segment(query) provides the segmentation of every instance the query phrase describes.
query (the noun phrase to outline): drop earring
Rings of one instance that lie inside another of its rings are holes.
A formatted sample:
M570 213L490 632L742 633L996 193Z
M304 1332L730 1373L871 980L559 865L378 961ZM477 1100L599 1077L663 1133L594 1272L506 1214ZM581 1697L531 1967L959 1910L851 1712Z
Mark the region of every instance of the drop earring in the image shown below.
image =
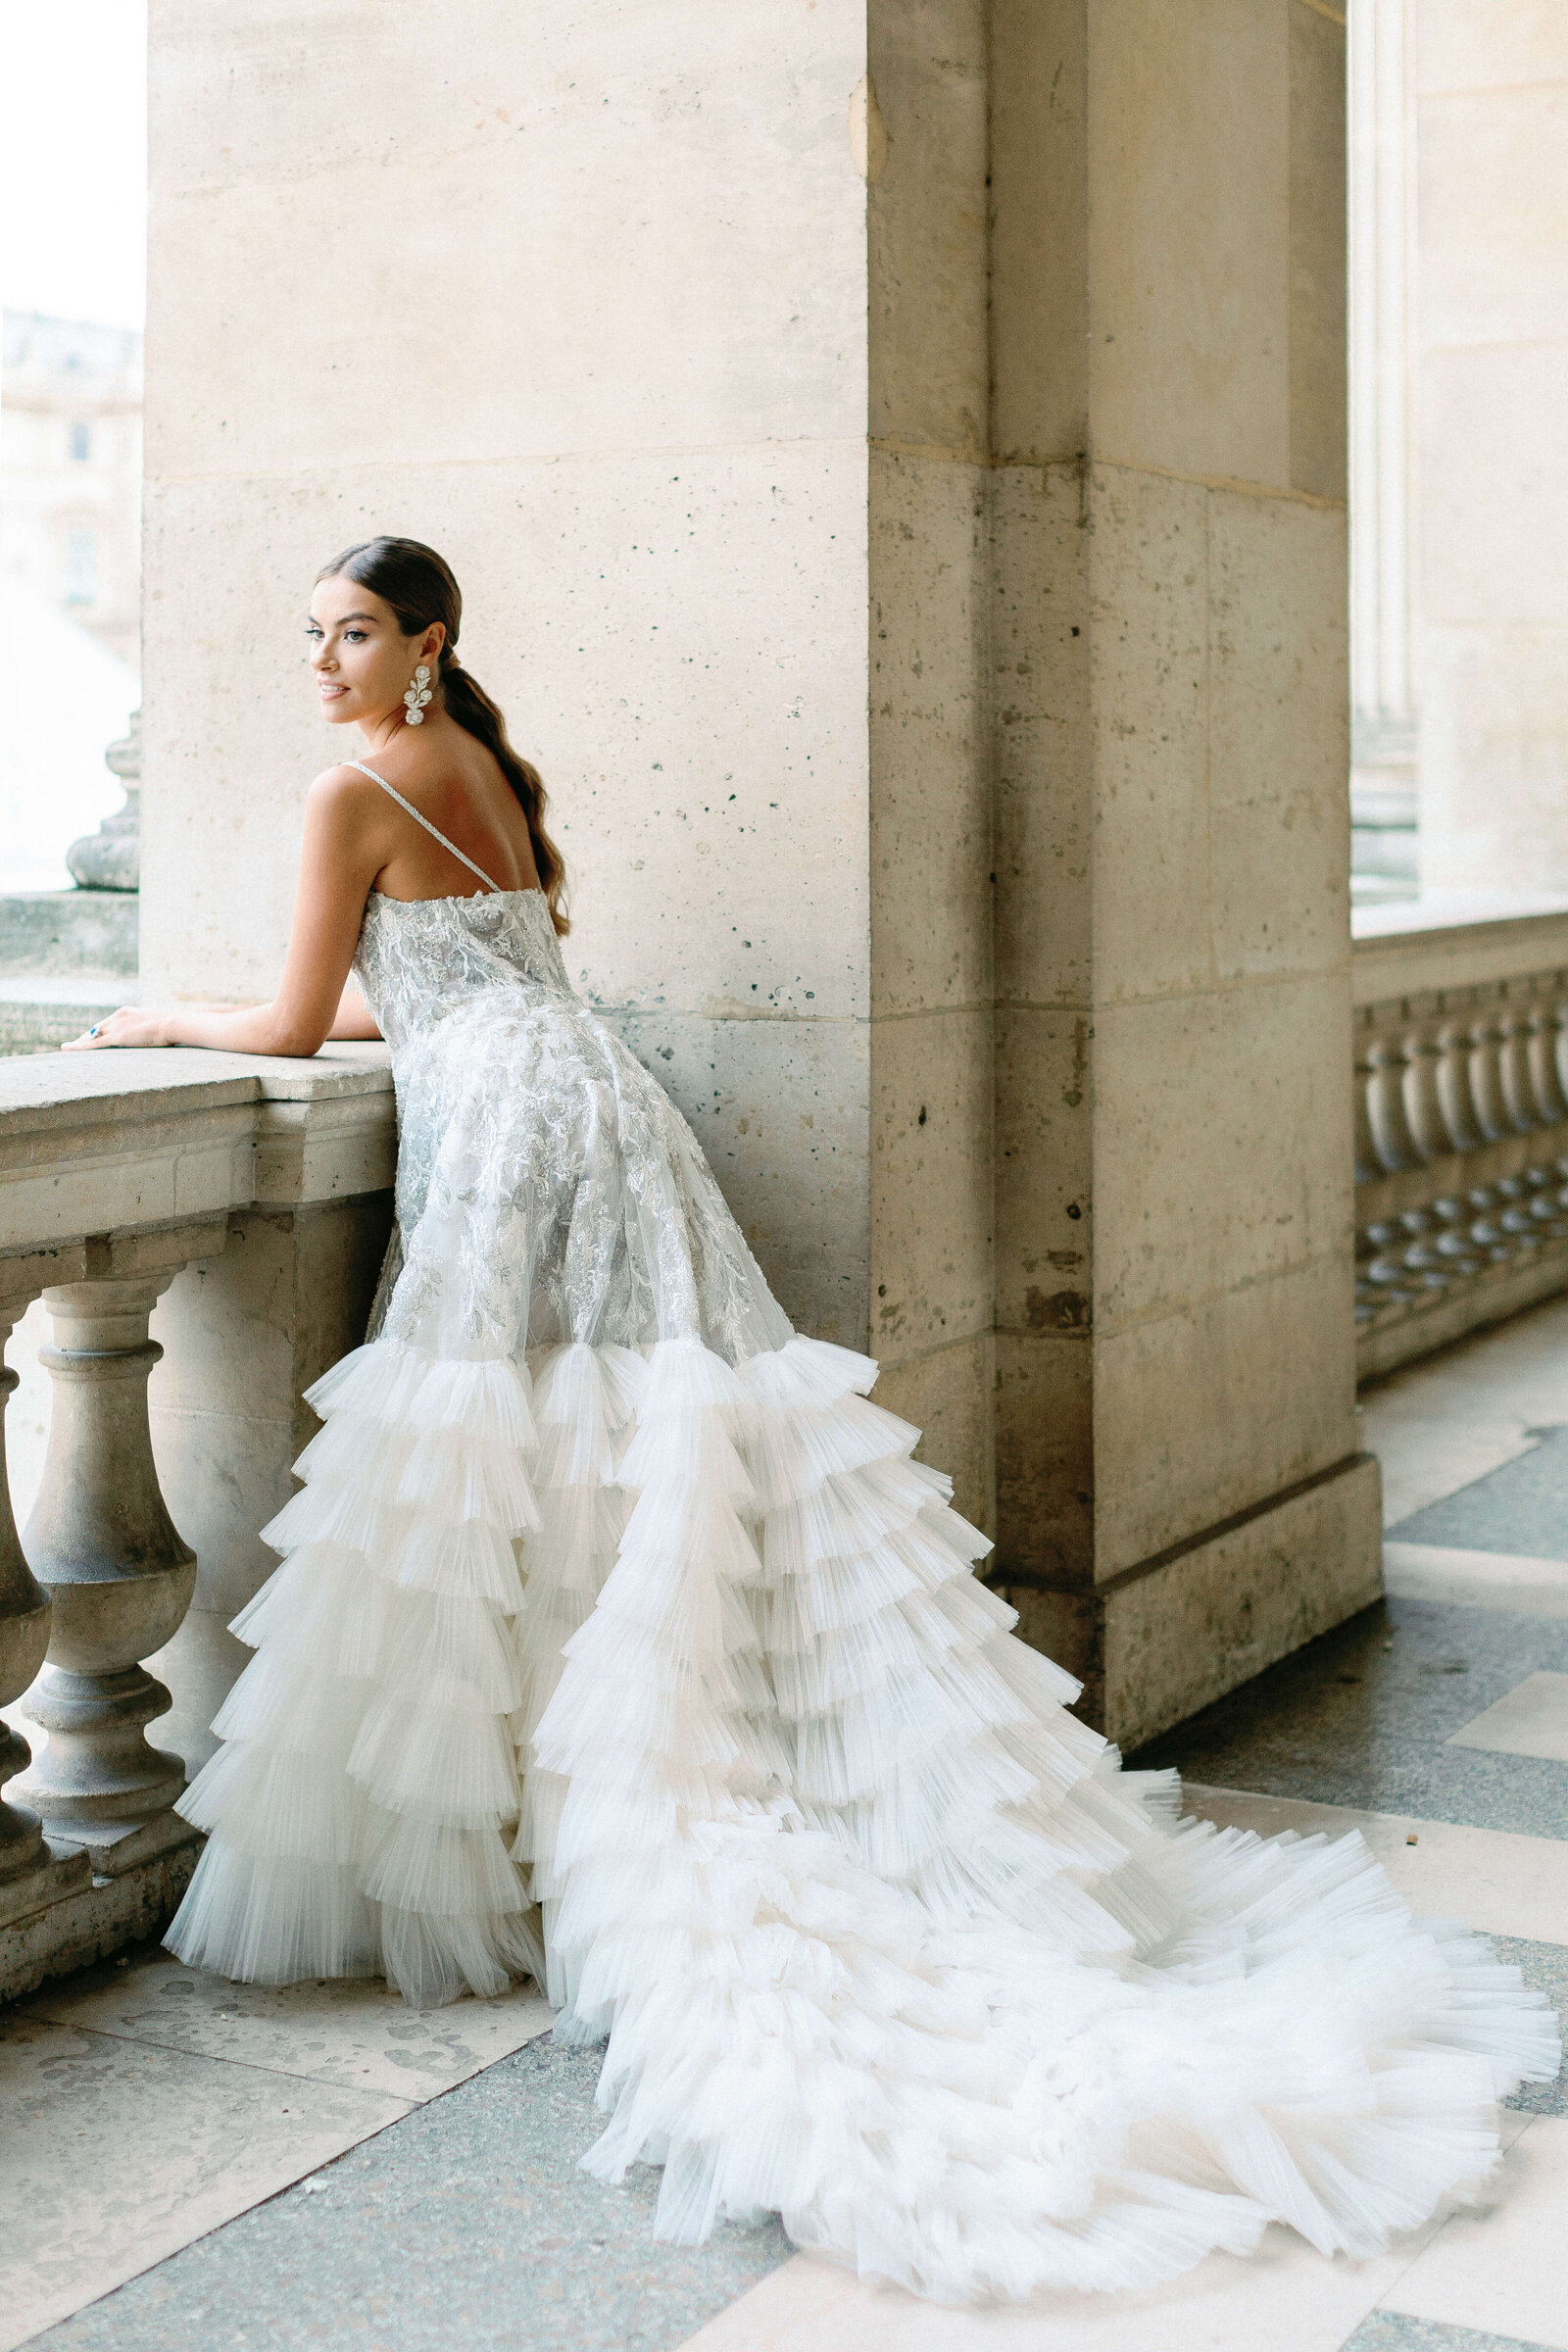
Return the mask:
M423 723L424 709L432 700L429 688L430 670L422 662L416 669L414 682L404 695L408 725L417 726Z

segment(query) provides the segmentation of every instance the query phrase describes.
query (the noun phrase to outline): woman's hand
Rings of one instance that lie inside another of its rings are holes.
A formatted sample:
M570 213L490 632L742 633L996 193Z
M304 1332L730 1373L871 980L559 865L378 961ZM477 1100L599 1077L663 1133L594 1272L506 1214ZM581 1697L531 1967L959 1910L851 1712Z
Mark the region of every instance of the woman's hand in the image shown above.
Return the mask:
M302 1058L314 1056L327 1037L371 1039L378 1035L374 1017L348 979L369 893L389 852L388 801L379 787L346 766L318 777L307 800L304 849L293 929L280 989L271 1003L245 1007L195 1004L145 1010L123 1006L62 1049L74 1053L115 1048L196 1047L257 1056Z
M63 1052L82 1052L113 1048L162 1048L170 1044L167 1015L157 1010L132 1007L120 1007L106 1019L62 1047Z

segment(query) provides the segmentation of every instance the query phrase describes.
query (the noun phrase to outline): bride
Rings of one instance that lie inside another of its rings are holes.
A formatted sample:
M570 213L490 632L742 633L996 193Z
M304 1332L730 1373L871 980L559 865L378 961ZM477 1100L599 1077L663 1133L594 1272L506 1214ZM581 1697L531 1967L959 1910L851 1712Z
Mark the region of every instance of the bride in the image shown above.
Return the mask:
M659 2231L695 2242L721 2217L777 2211L797 2242L944 2300L1152 2285L1284 2220L1323 2250L1365 2255L1478 2184L1497 2158L1495 2100L1557 2067L1551 2018L1478 1937L1409 1916L1357 1838L1269 1840L1178 1818L1175 1776L1135 1774L1070 1712L1075 1682L1008 1633L1015 1617L970 1571L990 1545L948 1507L951 1482L912 1458L918 1432L867 1402L872 1361L791 1332L679 1112L566 981L562 859L543 827L543 788L457 654L462 599L447 564L418 542L381 537L341 554L317 581L308 632L324 716L360 728L368 757L326 771L310 791L295 925L277 997L253 1010L118 1011L79 1047L177 1045L308 1056L328 1037L387 1038L401 1119L396 1229L366 1343L309 1392L324 1425L296 1465L305 1484L265 1532L284 1562L233 1627L258 1651L214 1725L225 1742L180 1802L209 1839L167 1941L186 1962L249 1982L381 1973L421 2005L539 1978L568 2040L609 2040L599 2097L612 2119L586 2163L609 2181L640 2160L662 2165Z

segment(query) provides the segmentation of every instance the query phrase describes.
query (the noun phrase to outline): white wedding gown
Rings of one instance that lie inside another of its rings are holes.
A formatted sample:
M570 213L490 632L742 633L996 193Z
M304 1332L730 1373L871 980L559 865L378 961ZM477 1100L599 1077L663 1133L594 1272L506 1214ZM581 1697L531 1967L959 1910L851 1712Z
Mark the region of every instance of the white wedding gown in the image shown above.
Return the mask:
M1175 1776L1122 1773L1116 1752L1067 1712L1078 1686L1008 1633L1015 1614L970 1574L989 1544L946 1506L951 1482L910 1459L918 1432L863 1400L875 1364L790 1331L685 1124L656 1082L574 996L540 894L492 895L368 906L356 970L392 1049L401 1126L398 1229L368 1340L309 1393L325 1425L297 1464L307 1483L266 1531L285 1561L234 1627L258 1650L214 1726L226 1741L181 1802L210 1838L167 1940L189 1963L260 1983L382 1972L421 2005L538 1974L569 2040L609 2039L599 2098L612 2119L586 2163L609 2181L640 2160L663 2165L658 2230L693 2242L719 2218L776 2210L797 2242L944 2300L1023 2296L1042 2286L1147 2287L1282 2219L1321 2248L1364 2255L1478 2184L1496 2159L1496 2098L1556 2070L1555 2021L1484 1943L1450 1923L1414 1922L1357 1838L1270 1841L1178 1818Z

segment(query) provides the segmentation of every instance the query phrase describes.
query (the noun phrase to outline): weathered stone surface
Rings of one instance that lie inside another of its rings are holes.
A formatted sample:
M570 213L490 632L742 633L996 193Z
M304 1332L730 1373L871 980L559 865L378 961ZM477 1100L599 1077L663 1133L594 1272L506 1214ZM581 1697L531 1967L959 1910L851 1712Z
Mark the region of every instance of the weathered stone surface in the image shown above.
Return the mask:
M1255 1512L1198 1535L1090 1593L1000 1585L1020 1614L1020 1632L1086 1681L1082 1709L1124 1748L1133 1747L1259 1673L1262 1669L1376 1599L1382 1591L1378 1462L1358 1453L1294 1492L1277 1494Z
M992 525L998 988L996 1151L998 1579L1055 1588L1028 1609L1029 1636L1070 1650L1111 1727L1147 1731L1213 1694L1375 1591L1373 1490L1352 1480L1338 1518L1294 1498L1354 1452L1350 1237L1345 515L1333 453L1344 446L1341 213L1343 33L1329 20L1239 1L1200 23L1150 7L1115 13L1065 3L1046 11L1001 8L994 36L994 270L999 471ZM1298 1599L1265 1607L1266 1564L1211 1588L1221 1625L1199 1623L1174 1565L1237 1513L1265 1564L1277 1516Z
M92 893L77 891L13 893L0 898L0 975L136 974L139 900L135 891Z
M201 1841L198 1833L189 1830L180 1847L137 1864L113 1879L93 1882L82 1859L77 1884L47 1907L0 1926L0 2000L13 2000L55 1978L69 1975L131 1943L157 1934L173 1915L193 1869Z

